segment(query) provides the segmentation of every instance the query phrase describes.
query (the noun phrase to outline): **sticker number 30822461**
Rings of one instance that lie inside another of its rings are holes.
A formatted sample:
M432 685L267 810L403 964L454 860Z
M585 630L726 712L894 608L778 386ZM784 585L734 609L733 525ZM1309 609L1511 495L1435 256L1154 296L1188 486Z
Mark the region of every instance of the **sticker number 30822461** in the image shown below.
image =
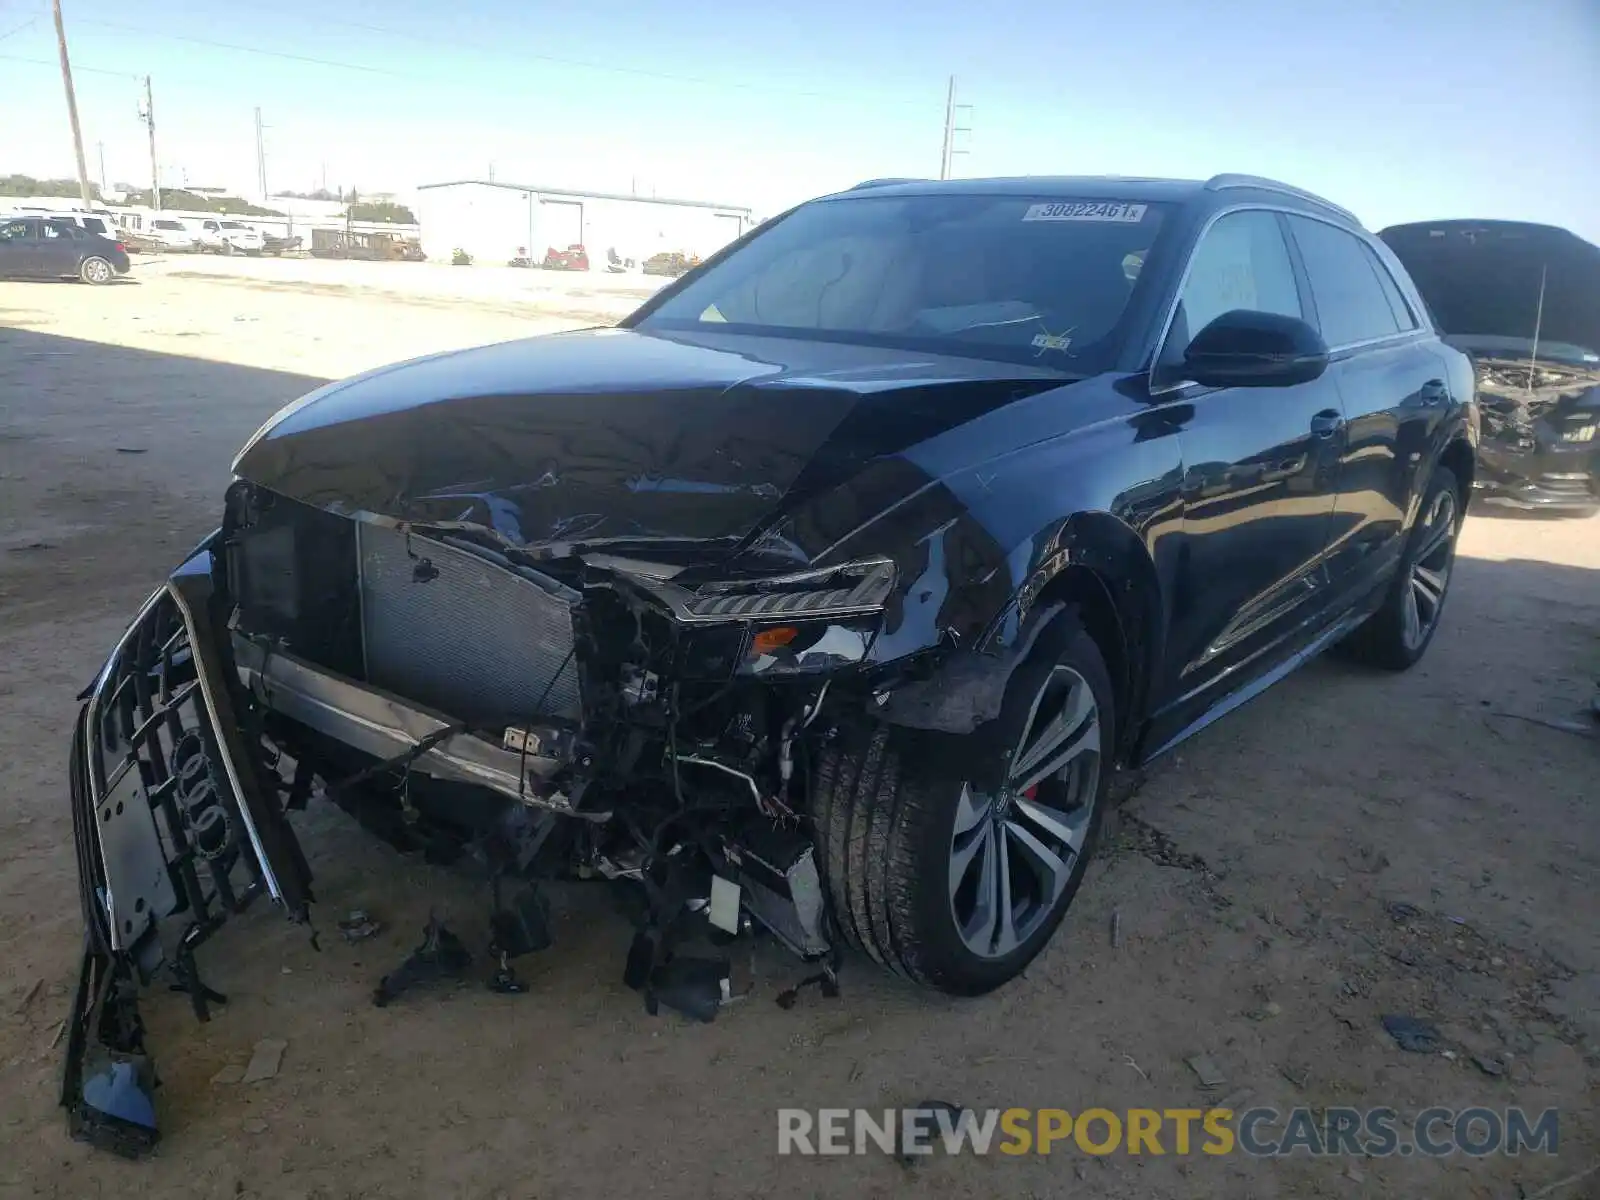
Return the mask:
M1023 217L1023 221L1061 221L1137 223L1142 220L1147 210L1147 205L1124 202L1080 202L1039 203L1029 206Z

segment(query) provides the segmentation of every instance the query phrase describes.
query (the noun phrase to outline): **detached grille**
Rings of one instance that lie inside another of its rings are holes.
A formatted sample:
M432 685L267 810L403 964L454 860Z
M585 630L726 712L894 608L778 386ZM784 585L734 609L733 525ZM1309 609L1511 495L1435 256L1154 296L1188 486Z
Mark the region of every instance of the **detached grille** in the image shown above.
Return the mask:
M570 653L574 644L572 617L579 595L556 582L527 569L440 541L361 522L357 536L366 672L370 683L448 716L494 729L542 714L576 717L580 710L577 667Z

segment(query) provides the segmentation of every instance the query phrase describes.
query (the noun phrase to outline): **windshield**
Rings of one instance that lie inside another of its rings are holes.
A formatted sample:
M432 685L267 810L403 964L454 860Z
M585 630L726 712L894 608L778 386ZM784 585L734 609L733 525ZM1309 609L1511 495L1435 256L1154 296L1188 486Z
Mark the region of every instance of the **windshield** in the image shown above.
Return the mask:
M234 230L246 230L248 227L238 222L230 221L224 221L220 223L222 228Z
M640 328L716 330L858 342L1048 366L1084 375L1106 371L1115 359L1121 321L1146 256L1162 224L1165 206L1152 203L1010 196L926 195L836 198L801 207L694 280L641 321Z

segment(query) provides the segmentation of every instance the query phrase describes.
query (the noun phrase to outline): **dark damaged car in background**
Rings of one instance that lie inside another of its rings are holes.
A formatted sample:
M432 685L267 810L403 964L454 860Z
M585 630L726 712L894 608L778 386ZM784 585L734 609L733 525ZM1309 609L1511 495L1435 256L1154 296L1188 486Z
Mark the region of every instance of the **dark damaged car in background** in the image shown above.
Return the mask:
M1474 359L1483 429L1477 484L1487 503L1553 515L1588 517L1600 512L1600 248L1564 228L1510 221L1454 220L1394 226L1380 233L1411 274L1448 342Z
M320 388L269 419L237 456L216 529L149 599L87 690L72 744L71 793L87 934L62 1095L75 1135L132 1155L155 1141L154 1073L139 1014L140 985L171 983L205 1020L218 1000L196 951L233 914L260 897L309 922L312 875L294 826L307 804L331 802L404 851L488 872L495 897L482 936L430 923L418 951L376 985L380 1004L429 976L482 971L491 988L519 991L513 960L548 943L543 889L552 878L603 878L626 890L638 925L621 974L648 1004L711 1020L726 997L729 943L769 935L794 952L823 994L835 994L845 950L948 994L981 995L1013 979L1046 945L1080 885L1119 772L1144 764L1331 646L1391 671L1416 663L1438 627L1477 461L1472 365L1442 340L1403 266L1350 213L1307 192L1249 176L1204 181L1061 179L879 181L790 210L667 287L620 325L425 357Z

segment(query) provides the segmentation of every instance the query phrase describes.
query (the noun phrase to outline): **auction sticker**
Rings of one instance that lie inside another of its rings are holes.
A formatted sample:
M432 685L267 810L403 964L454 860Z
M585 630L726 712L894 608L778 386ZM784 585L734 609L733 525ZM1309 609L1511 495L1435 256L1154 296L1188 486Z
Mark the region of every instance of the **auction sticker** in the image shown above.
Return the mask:
M1039 203L1031 205L1026 211L1022 219L1027 222L1040 221L1059 221L1137 223L1143 220L1148 205L1124 202L1096 202L1074 201Z

